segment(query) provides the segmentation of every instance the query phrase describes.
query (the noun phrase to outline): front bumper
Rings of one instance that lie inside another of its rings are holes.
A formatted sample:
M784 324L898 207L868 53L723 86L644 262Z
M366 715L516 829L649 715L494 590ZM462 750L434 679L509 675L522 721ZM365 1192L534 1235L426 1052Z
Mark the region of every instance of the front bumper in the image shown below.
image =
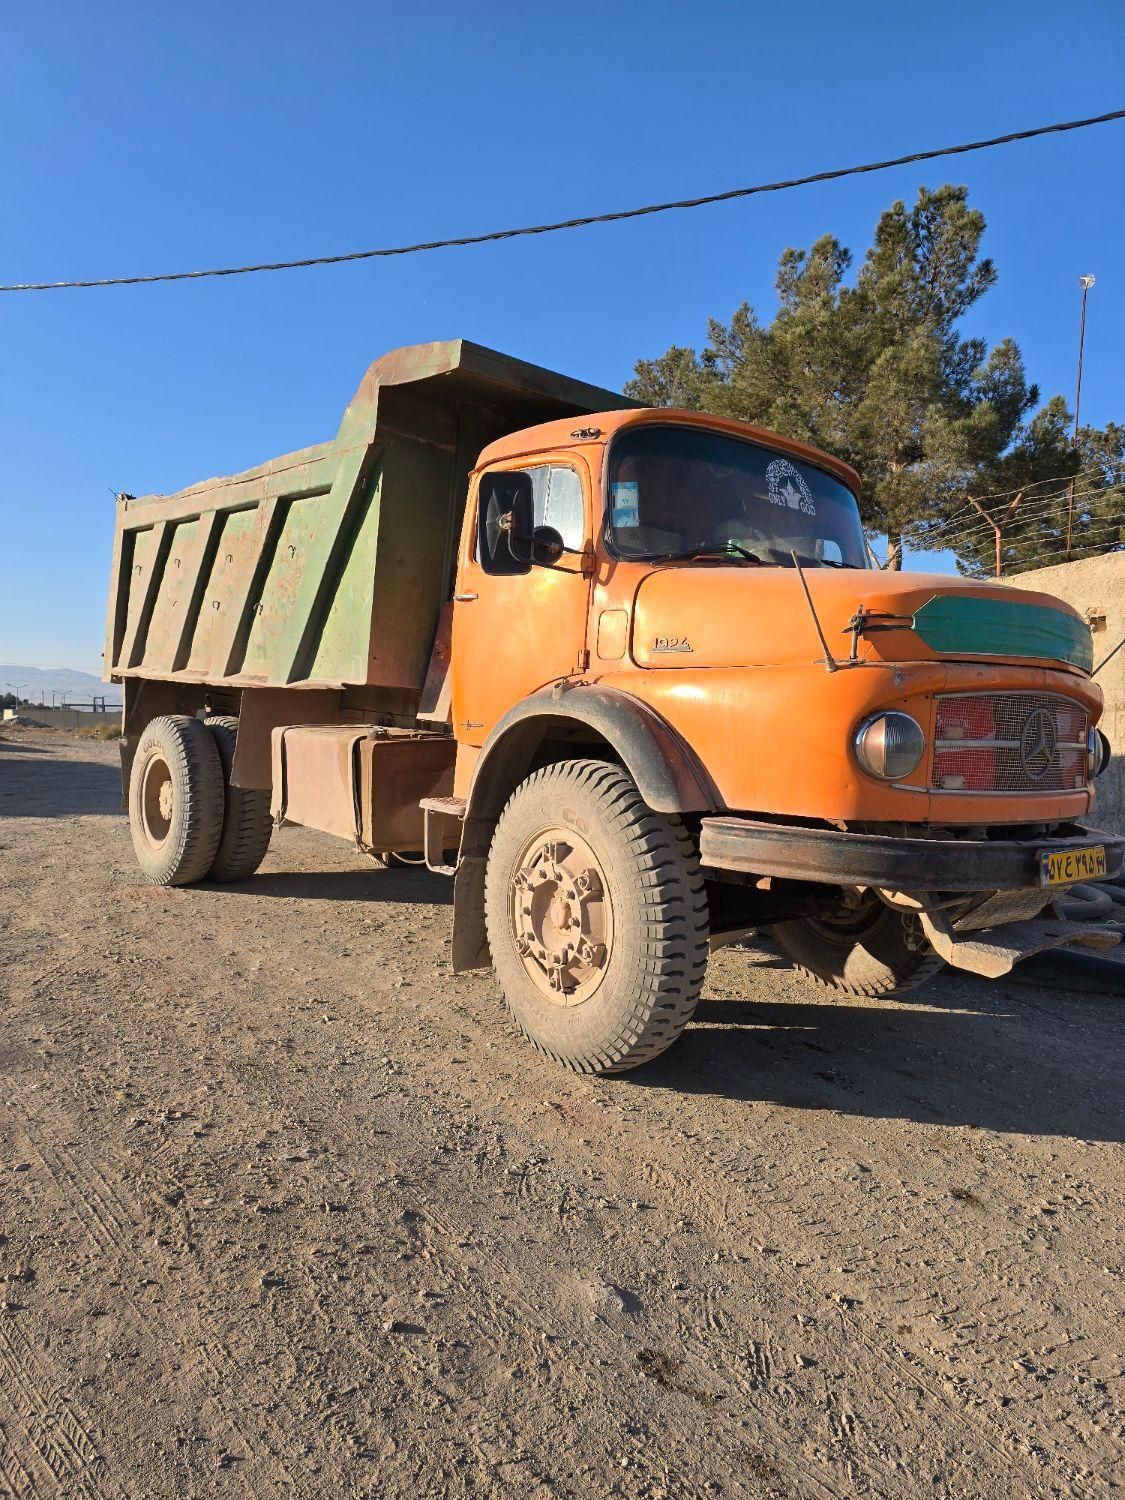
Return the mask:
M1040 857L1044 852L1069 851L1102 844L1106 852L1108 879L1120 875L1125 861L1125 838L1092 829L1066 837L995 840L882 836L762 822L735 816L704 817L700 841L701 864L707 869L845 886L867 886L899 891L984 892L1025 889L1040 886Z

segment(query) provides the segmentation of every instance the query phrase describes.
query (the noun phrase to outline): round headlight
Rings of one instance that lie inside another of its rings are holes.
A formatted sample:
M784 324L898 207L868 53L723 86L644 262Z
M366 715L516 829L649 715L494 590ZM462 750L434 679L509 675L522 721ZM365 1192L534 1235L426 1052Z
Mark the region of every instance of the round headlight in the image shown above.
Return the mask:
M917 767L925 751L925 738L921 726L909 715L893 710L868 717L858 725L854 738L855 753L862 767L872 775L884 780L897 781L908 775Z
M1112 753L1110 743L1107 738L1099 729L1091 727L1088 732L1087 741L1087 753L1088 775L1090 779L1099 776L1104 771L1110 760Z

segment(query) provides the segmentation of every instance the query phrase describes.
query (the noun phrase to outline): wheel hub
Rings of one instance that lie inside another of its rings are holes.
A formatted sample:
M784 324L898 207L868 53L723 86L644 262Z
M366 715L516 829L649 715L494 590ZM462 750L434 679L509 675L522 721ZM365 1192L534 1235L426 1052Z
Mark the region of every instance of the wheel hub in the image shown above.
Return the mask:
M142 824L145 837L149 844L155 847L162 845L169 835L175 808L175 797L171 771L166 761L160 755L153 755L144 769L141 791Z
M612 912L601 866L589 845L570 829L551 828L539 833L525 846L513 877L510 908L511 926L517 952L538 989L553 1002L567 1007L588 999L604 978L612 937Z

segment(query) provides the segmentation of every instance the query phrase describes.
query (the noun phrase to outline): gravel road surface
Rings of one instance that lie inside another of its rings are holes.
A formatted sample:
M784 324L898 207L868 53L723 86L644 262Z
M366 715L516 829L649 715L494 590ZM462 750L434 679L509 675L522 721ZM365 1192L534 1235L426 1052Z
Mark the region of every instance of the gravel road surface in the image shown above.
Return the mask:
M420 872L379 869L342 843L291 829L276 837L260 876L237 886L161 889L140 886L119 796L116 747L62 732L8 731L0 754L0 1496L116 1497L697 1496L1101 1496L1116 1493L1122 1477L1122 997L940 977L912 1003L836 1001L806 984L766 947L716 954L695 1024L665 1060L624 1078L592 1081L561 1072L517 1039L489 974L453 977L448 966L449 884Z

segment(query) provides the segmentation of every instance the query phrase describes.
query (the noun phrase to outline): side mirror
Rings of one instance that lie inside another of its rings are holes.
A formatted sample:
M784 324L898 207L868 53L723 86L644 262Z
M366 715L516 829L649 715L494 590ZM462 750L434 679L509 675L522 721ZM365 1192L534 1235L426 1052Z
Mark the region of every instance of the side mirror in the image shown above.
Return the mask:
M554 566L567 550L561 533L556 529L548 525L542 525L534 528L531 534L530 558L533 564L539 566Z
M479 488L477 518L477 553L484 571L491 574L518 574L529 570L533 559L534 508L531 476L522 471L495 471L482 476Z

